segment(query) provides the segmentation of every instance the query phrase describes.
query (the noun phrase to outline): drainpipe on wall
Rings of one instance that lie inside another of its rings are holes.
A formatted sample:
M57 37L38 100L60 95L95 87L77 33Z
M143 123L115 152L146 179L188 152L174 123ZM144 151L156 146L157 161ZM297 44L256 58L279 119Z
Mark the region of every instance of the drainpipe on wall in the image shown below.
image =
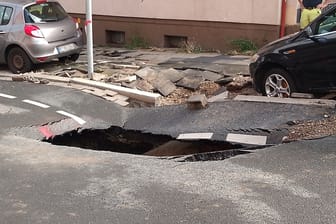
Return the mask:
M281 13L280 30L279 37L281 37L285 36L286 20L287 3L287 0L282 0L281 7Z

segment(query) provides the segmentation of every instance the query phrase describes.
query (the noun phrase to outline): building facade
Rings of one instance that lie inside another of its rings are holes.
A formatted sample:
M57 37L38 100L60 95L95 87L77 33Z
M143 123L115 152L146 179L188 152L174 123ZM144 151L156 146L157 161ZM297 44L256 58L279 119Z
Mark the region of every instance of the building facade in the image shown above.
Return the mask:
M202 49L213 50L225 50L229 48L232 40L241 39L251 40L258 45L262 45L279 37L282 27L289 32L293 32L298 30L297 21L297 11L298 5L297 0L235 0L234 2L227 0L171 0L167 1L159 0L93 0L93 16L94 44L106 44L121 45L129 43L133 38L140 38L146 41L150 46L163 47L178 47L182 43L187 41L199 45ZM69 1L63 0L59 0L66 10L74 16L81 18L85 22L85 4L86 0L75 0Z

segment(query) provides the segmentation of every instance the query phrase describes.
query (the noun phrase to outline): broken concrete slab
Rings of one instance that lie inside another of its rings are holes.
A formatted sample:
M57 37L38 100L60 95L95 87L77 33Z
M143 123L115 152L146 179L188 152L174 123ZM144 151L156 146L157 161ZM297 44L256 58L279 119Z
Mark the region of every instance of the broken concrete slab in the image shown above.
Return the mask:
M189 109L203 109L207 107L208 102L206 96L204 94L200 94L198 95L194 95L190 97L189 98L187 101L187 105Z
M159 75L160 78L165 78L169 80L174 83L177 82L183 78L183 76L181 72L173 68L168 69L160 70L158 75Z
M149 92L153 91L155 89L152 84L145 80L138 80L135 83L135 87L136 85L137 89Z
M239 76L234 77L232 82L228 83L226 86L227 90L232 91L237 91L242 89L250 85L252 85L252 81L251 77L248 76L248 77L241 75Z
M212 81L216 81L224 77L222 76L224 75L221 75L217 73L209 71L205 71L202 73L202 77L203 76L205 80Z
M186 76L176 83L176 85L182 87L193 90L193 91L197 90L200 86L201 82L205 81L204 80L202 76L197 76L190 75Z
M233 81L233 77L224 77L216 81L214 82L221 85L225 85Z
M106 95L107 96L111 96L112 97L118 94L117 92L109 90L104 90L104 91Z
M121 100L117 100L113 102L116 103L119 105L124 107L129 105L129 102Z
M151 82L155 89L156 88L163 96L167 96L176 90L176 86L169 80L164 78L159 78L157 79L156 79Z
M315 99L307 99L287 98L272 97L260 96L255 96L239 95L234 98L234 100L241 101L254 102L273 103L291 104L304 105L320 106L322 107L335 108L336 104L335 100Z
M135 72L135 76L136 75L144 80L148 81L149 82L150 82L158 78L158 73L153 69L149 67L145 67L145 68L139 70Z
M210 103L217 102L222 102L226 101L229 97L229 92L227 91L224 92L219 94L212 97L208 99L208 102L212 102Z

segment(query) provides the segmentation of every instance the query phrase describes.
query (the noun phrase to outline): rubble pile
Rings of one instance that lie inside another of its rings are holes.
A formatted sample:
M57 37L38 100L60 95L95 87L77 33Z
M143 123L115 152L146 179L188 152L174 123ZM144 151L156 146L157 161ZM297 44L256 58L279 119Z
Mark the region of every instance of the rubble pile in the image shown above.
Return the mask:
M189 60L160 58L161 53L157 54L153 52L144 53L140 51L132 51L120 49L116 50L115 49L102 47L103 48L95 48L94 57L95 58L93 80L133 89L149 92L158 93L163 97L160 100L160 105L171 105L185 103L190 96L199 94L203 94L208 98L218 95L223 99L233 97L245 89L249 89L249 92L253 91L251 87L251 80L248 75L240 74L227 74L223 65L212 63L195 62ZM87 64L85 50L82 54L77 62L68 61L63 64L58 61L48 65L43 65L35 71L37 72L44 72L55 76L71 78L87 78ZM218 100L217 98L212 101Z

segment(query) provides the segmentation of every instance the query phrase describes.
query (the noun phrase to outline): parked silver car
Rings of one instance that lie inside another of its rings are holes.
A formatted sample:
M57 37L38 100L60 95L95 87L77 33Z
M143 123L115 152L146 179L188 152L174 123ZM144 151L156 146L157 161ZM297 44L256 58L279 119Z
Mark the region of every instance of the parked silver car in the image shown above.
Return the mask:
M82 33L79 28L77 21L68 15L63 8L57 1L37 0L9 0L0 2L0 63L4 64L8 64L9 69L14 73L23 73L31 70L34 64L36 64L50 61L54 59L64 60L68 58L73 61L77 60L83 45Z

